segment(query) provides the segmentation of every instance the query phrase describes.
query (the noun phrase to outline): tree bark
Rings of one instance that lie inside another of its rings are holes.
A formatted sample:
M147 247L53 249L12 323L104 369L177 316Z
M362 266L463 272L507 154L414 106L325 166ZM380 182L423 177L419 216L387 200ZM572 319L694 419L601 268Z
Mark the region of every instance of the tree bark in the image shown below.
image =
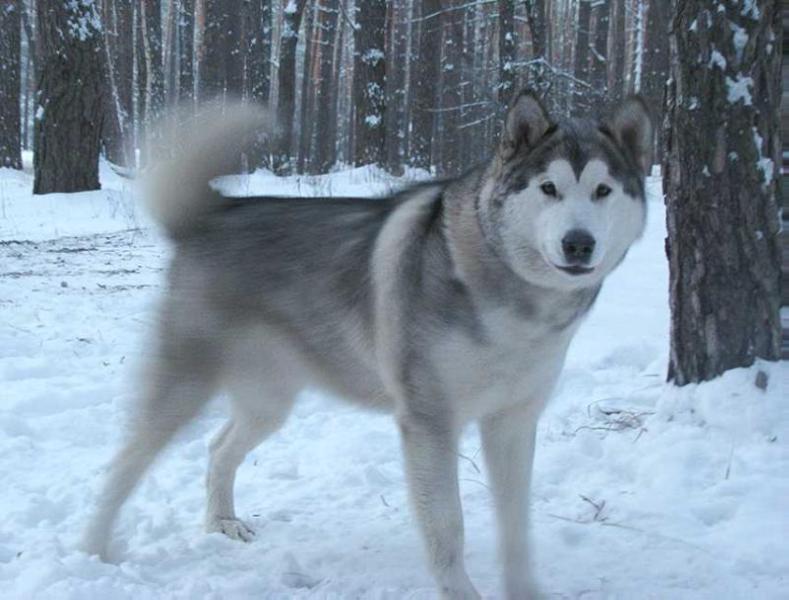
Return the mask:
M337 113L336 106L337 82L335 76L335 43L339 13L338 0L319 0L320 58L319 80L316 86L316 94L317 114L316 119L317 135L314 158L311 169L312 173L327 173L336 162Z
M460 7L465 3L464 0L442 0L442 36L444 49L441 66L441 96L439 129L440 151L437 169L439 176L444 177L457 176L463 169L461 147L460 123L461 107L463 100L461 88L461 74L464 61L463 52L463 21L465 9Z
M179 0L178 7L179 12L178 25L179 70L178 79L179 102L186 105L194 102L194 35L195 11L194 0Z
M499 34L498 38L499 58L499 74L498 99L502 116L509 106L515 91L515 82L517 51L518 46L515 28L515 4L509 0L499 0Z
M665 87L669 72L668 14L669 8L663 0L650 0L647 15L646 36L641 93L647 101L657 123L662 123L664 112L664 101ZM663 132L659 130L656 139L657 156L662 156Z
M782 31L779 0L755 0L748 10L740 4L721 4L721 10L709 10L709 3L701 0L673 0L673 21L670 38L671 66L667 108L666 151L664 170L668 228L667 251L670 266L671 348L668 379L679 385L709 380L732 368L750 366L756 358L778 360L781 335L779 313L780 262L778 240L779 227L777 198L780 159L779 110L781 94L780 64Z
M200 103L222 99L226 96L241 98L243 87L243 67L241 42L242 0L205 0L204 9L205 24L202 41L202 59L199 66Z
M412 96L411 151L408 156L413 167L429 170L432 164L432 143L437 95L435 82L438 81L441 55L441 41L438 15L440 8L440 0L425 0L420 3L421 9L419 16L418 53L413 65L411 86L414 91Z
M595 30L594 43L592 47L590 82L596 91L601 95L607 95L607 73L608 53L607 49L610 24L610 5L607 0L592 7L595 24ZM667 38L666 34L663 38Z
M303 11L306 0L295 0L289 5L293 10L286 10L283 16L283 22L280 42L278 76L277 128L274 151L274 166L276 171L281 174L288 174L292 168L291 161L291 144L293 132L293 123L295 107L296 61L296 50Z
M385 134L386 104L385 100L386 80L385 56L386 4L385 0L366 0L356 5L356 15L353 87L354 109L354 165L374 164L383 165L385 154Z
M613 8L610 45L611 49L608 71L608 87L613 102L621 102L625 96L626 29L626 15L625 0L613 0Z
M98 166L104 90L101 22L96 5L86 0L76 0L66 3L61 0L37 0L37 31L41 59L38 90L38 103L35 133L34 180L34 193L73 192L99 189Z
M22 169L21 146L21 41L22 12L24 8L20 0L15 0L0 6L0 167Z
M528 85L540 95L544 96L548 91L549 86L546 76L546 62L549 58L547 52L548 26L546 18L546 0L524 0L526 16L532 43L532 56L533 64L528 73Z

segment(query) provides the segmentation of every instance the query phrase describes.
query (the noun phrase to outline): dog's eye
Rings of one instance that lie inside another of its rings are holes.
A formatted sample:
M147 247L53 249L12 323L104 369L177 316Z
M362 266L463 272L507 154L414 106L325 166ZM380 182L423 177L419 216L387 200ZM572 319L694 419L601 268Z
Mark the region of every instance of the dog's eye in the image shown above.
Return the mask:
M595 196L598 198L604 198L610 195L612 191L610 187L604 184L600 184L596 190Z
M551 182L546 182L541 185L540 188L545 195L549 196L554 197L558 194L555 185Z

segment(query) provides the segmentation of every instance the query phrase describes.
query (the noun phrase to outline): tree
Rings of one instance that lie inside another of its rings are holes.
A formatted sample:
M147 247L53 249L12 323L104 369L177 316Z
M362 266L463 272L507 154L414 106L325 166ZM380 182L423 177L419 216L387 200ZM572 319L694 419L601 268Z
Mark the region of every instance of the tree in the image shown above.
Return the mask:
M96 4L90 0L37 0L37 36L41 48L39 69L38 104L36 117L34 166L35 170L34 193L69 192L99 189L98 164L103 106L103 60L101 22Z
M278 74L277 131L275 136L274 159L274 166L278 173L283 174L288 173L291 168L291 146L295 105L296 50L302 17L306 0L289 0L284 10L280 42Z
M21 116L20 112L21 78L21 33L23 4L19 0L0 5L0 167L22 169L21 150Z
M591 54L591 65L590 82L595 90L602 95L607 95L607 75L608 51L607 52L610 23L610 5L608 0L599 0L597 4L593 4L592 8L595 23L594 38L594 43L590 46ZM664 34L664 38L668 37Z
M505 110L509 107L515 90L515 65L517 57L517 34L515 30L515 4L509 0L499 0L499 34L498 38L499 58L499 76L498 99L503 115Z
M132 104L132 70L133 66L132 33L133 20L131 7L128 3L115 0L103 0L101 5L102 25L104 33L103 45L105 70L104 79L106 86L104 97L105 114L103 119L101 137L105 156L110 162L127 167L133 166L135 162L131 119L133 111Z
M613 101L620 102L625 98L625 74L626 52L626 15L625 0L613 0L610 33L610 43L611 51L608 63L608 87Z
M356 25L354 31L354 73L353 77L354 145L354 165L374 164L383 165L385 154L385 131L386 106L385 99L386 81L385 56L386 0L366 0L356 4Z
M178 85L179 101L183 103L194 102L194 27L195 23L194 8L194 0L179 0L178 5L179 10L177 27L179 56Z
M241 0L204 0L205 21L202 42L202 59L199 65L199 102L205 102L220 99L227 95L240 98L243 90L243 61L241 44L242 4Z
M663 118L663 112L665 85L668 78L669 62L668 23L668 12L669 8L663 0L650 0L647 12L646 39L644 50L642 84L641 93L647 101L656 118L657 123L661 123ZM659 128L655 143L658 150L662 155L662 132Z
M319 80L315 86L317 110L316 122L319 129L314 150L314 159L312 163L312 173L327 173L336 161L337 115L336 106L337 82L335 78L335 43L339 13L339 0L318 0L319 19L320 49L318 61L319 65Z
M421 11L417 21L418 29L418 50L411 74L412 101L411 126L412 130L410 160L412 166L423 169L429 169L432 164L432 144L436 103L436 87L435 83L438 79L441 53L441 42L438 15L440 11L440 0L425 0L419 4Z
M439 154L437 165L437 173L443 177L459 175L463 170L461 147L460 121L463 99L461 88L463 83L461 75L465 59L464 54L464 29L463 24L465 9L465 0L442 0L442 13L441 17L442 27L443 52L441 61L440 98Z
M678 385L708 380L729 369L750 366L757 357L769 360L779 359L781 332L779 313L780 263L778 239L779 225L777 199L780 158L779 109L781 94L781 13L779 0L757 0L744 4L720 3L715 11L704 0L672 0L673 20L670 37L671 66L667 102L666 154L664 168L668 231L667 250L670 266L671 339L669 379Z

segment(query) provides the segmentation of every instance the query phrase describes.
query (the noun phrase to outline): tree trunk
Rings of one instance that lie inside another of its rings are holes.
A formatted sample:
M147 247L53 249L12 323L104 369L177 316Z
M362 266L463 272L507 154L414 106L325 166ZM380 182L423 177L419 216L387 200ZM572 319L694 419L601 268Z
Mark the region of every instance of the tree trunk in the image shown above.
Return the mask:
M463 101L461 86L461 75L463 64L463 22L465 9L460 8L466 0L442 0L443 12L441 16L443 33L442 35L444 50L442 58L441 71L440 138L440 158L437 163L439 177L456 176L462 172L460 122L461 108Z
M161 0L145 0L140 3L141 34L145 67L145 104L144 121L146 126L150 127L161 116L164 106L164 82L162 50Z
M644 50L644 61L641 93L647 101L657 123L662 123L664 114L663 110L665 89L665 85L668 78L669 63L668 18L669 7L661 0L650 0L647 15L646 40ZM662 155L662 131L659 131L656 141L657 156Z
M672 0L674 19L670 36L671 80L668 91L664 184L667 202L667 254L670 262L671 348L668 378L678 385L709 380L729 369L750 366L756 358L778 360L780 348L779 290L780 264L778 240L779 225L777 200L780 158L779 109L781 94L781 8L778 0L755 0L748 9L737 3L711 12L708 2L700 0Z
M607 96L607 50L610 19L610 6L607 1L596 5L593 8L595 20L595 32L594 43L592 47L590 82L598 94L602 96ZM656 0L659 2L666 0ZM664 33L664 38L668 37Z
M515 65L517 58L517 50L518 46L515 28L515 4L509 0L499 0L499 34L498 38L499 56L499 74L498 99L502 116L510 105L515 89Z
M184 106L194 102L194 26L195 20L194 9L194 0L179 0L178 36L179 60L178 86L179 102Z
M37 32L41 59L38 91L38 103L35 136L35 170L34 193L71 192L99 189L98 166L104 88L101 22L96 5L88 0L74 0L66 4L60 0L37 0ZM72 23L80 23L79 28L72 27Z
M353 85L354 113L354 165L374 164L383 165L385 153L386 83L385 54L386 0L366 0L356 5L356 17Z
M299 109L297 154L298 152L297 173L305 173L305 167L310 151L312 131L312 120L311 116L314 108L314 85L317 80L315 69L317 65L315 58L319 50L316 46L320 35L317 31L318 9L317 0L314 4L310 4L305 9L304 38L305 39L301 72L301 92L299 96L300 104Z
M242 0L205 0L204 9L204 28L202 42L202 59L199 67L200 103L211 101L229 96L240 98L243 90L243 67L240 29L242 18Z
M320 65L319 80L316 86L316 94L317 114L316 118L317 136L312 172L317 173L327 173L336 162L336 147L337 121L336 105L337 83L335 76L335 43L339 13L338 0L320 0L319 5L320 18L319 22L320 36Z
M284 11L279 54L277 118L277 132L275 140L274 157L274 166L276 171L281 174L289 173L292 167L291 162L291 143L293 132L293 123L295 107L296 61L296 50L303 11L306 0L294 0L285 7L291 10Z
M405 104L407 61L405 54L407 45L407 3L389 3L387 21L386 84L387 111L386 128L386 170L396 176L403 175L403 144L405 136Z
M432 164L432 143L437 94L435 82L438 82L441 52L440 22L438 14L440 10L440 0L425 0L420 3L421 9L419 16L418 53L413 65L411 86L414 91L412 96L411 151L408 155L413 167L429 170Z
M271 0L244 0L246 21L245 25L244 66L244 87L246 97L252 102L259 105L267 105L269 101L270 89L271 32ZM247 152L248 166L253 171L259 167L268 165L267 154L267 140L263 137L259 137L249 148Z
M546 94L549 86L546 76L546 66L545 62L548 58L547 51L547 32L549 28L547 24L545 0L524 0L526 16L532 43L532 56L533 64L528 73L528 85L542 96Z
M625 96L626 29L626 15L625 0L613 0L613 8L610 45L611 49L608 71L608 87L613 102L621 102Z
M591 4L590 0L581 0L578 6L578 21L576 33L575 63L574 74L575 78L583 82L589 83L589 60L590 38L591 14ZM592 107L585 87L577 85L574 88L574 103L576 107L576 112L580 114L586 114Z
M21 32L23 4L16 0L0 7L0 167L22 169L21 148Z

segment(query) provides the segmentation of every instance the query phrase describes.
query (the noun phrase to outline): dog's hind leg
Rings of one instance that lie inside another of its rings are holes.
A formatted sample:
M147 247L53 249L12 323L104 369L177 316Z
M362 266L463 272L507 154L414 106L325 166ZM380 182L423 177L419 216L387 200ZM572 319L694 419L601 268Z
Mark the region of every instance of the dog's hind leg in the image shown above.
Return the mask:
M236 472L247 453L282 426L290 412L297 390L287 385L287 381L272 374L268 377L249 377L249 373L228 382L233 408L233 417L219 432L210 446L210 461L206 480L207 496L206 519L205 524L207 532L220 532L231 538L249 542L254 536L253 530L235 515L233 492ZM259 367L251 371L259 374Z
M125 444L112 461L109 474L100 497L97 510L85 534L81 548L88 553L107 559L107 548L114 522L121 507L147 469L177 431L194 417L212 396L215 388L218 366L214 350L208 342L190 340L180 344L171 339L165 343L152 365L149 385L132 425L131 432Z

